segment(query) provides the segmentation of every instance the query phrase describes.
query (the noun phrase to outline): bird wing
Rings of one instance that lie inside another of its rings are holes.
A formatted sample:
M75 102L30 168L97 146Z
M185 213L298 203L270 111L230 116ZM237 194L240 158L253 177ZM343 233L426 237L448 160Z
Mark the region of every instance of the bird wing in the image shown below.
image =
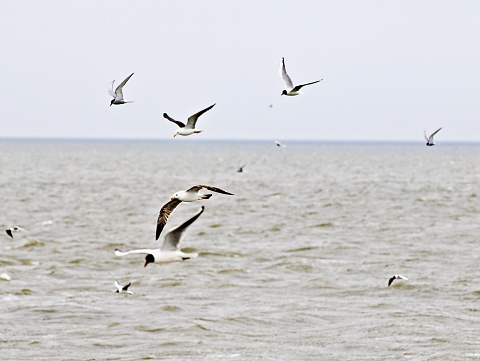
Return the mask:
M188 118L186 128L189 129L194 129L197 120L202 114L206 112L212 108L216 105L216 103L196 113Z
M122 91L123 87L127 82L133 75L135 73L132 73L124 80L119 84L115 90L115 96L118 98L123 99L123 93Z
M280 65L280 69L279 70L280 74L287 86L287 88L292 89L293 87L293 83L290 77L287 73L285 65L284 59L282 56L282 61Z
M324 79L320 79L320 80L304 84L295 86L292 90L292 92L299 91L302 87L313 84L317 83L323 80Z
M131 282L126 285L122 287L123 292L124 291L127 291L131 284Z
M119 292L122 288L122 287L116 279L115 282L115 286Z
M234 195L234 194L227 192L219 188L206 185L198 185L191 188L192 189L196 187L199 188L197 187L208 189L208 190L223 194L230 195Z
M9 235L12 239L13 237L14 239L13 234L11 229L7 229L6 231L7 235Z
M166 234L164 242L161 248L161 251L166 251L177 250L183 235L187 229L203 212L205 207L202 206L200 211L195 215L189 219Z
M108 90L109 95L110 95L115 98L116 96L113 88L114 86L114 84L115 80L113 80L110 84Z
M430 140L428 136L427 135L426 131L424 129L424 137L427 142L431 141Z
M115 250L115 255L118 256L125 256L129 254L151 254L157 250L151 249L138 249L134 250L126 251L125 252L118 249Z
M388 282L388 286L392 285L390 284L397 278L394 276L390 278Z
M432 137L437 134L442 128L441 126L439 129L438 129L430 135L430 138L434 138Z
M185 126L185 124L183 122L175 120L169 116L168 115L167 113L163 113L163 117L172 122L178 125L180 128L184 128Z
M172 199L163 206L160 211L159 214L157 221L156 235L156 239L157 241L163 229L167 222L168 218L170 215L174 210L182 201L181 201L177 199Z

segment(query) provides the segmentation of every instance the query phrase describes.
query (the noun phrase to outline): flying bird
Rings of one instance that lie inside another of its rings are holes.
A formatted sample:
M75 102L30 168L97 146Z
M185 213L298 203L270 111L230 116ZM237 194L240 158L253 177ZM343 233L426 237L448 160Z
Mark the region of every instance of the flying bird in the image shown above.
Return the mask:
M13 233L19 232L26 231L26 230L18 226L15 226L5 230L7 234L8 235L12 238L14 238L13 235Z
M202 188L219 193L229 195L234 195L219 188L205 185L196 185L188 189L176 192L171 198L171 200L164 205L161 209L157 220L156 237L157 241L170 215L178 205L182 202L193 202L199 200L205 199L209 199L213 194L200 194L199 192Z
M163 114L164 118L165 118L174 123L178 125L180 128L174 135L174 137L178 135L187 136L196 133L202 132L203 131L195 128L198 118L203 114L215 106L217 104L214 104L196 113L188 118L186 126L183 122L175 120L166 113Z
M130 254L146 254L144 268L150 263L164 263L187 260L188 259L197 257L198 253L185 253L180 250L179 244L188 228L203 212L205 207L203 205L201 210L195 215L179 226L173 229L166 234L161 248L153 249L138 249L125 252L118 249L115 250L115 256L124 256Z
M287 87L287 89L283 90L281 94L281 95L294 96L298 95L303 93L299 90L305 86L317 83L323 80L323 79L308 83L294 86L292 81L286 70L284 58L282 56L282 61L280 65L280 69L279 69L281 77L282 77Z
M241 173L243 172L246 165L247 164L242 164L244 165L239 166L241 165L237 166L237 172Z
M125 101L123 95L123 90L122 92L123 87L127 82L133 75L135 73L132 73L124 80L119 84L115 90L115 92L113 89L115 80L112 81L109 87L108 91L109 93L113 98L110 103L110 107L112 104L117 105L128 103L133 101Z
M124 286L120 285L120 284L116 279L115 282L115 287L117 288L115 292L118 293L125 293L133 295L133 292L128 290L131 284L131 282Z
M400 279L407 280L409 279L401 275L395 275L389 279L388 283L388 287L390 286L395 279Z
M283 152L284 150L285 152L286 145L282 143L277 140L275 140L275 142L276 146L281 148Z
M438 129L429 136L427 138L427 134L425 130L424 133L424 137L426 141L427 141L426 146L434 146L435 144L433 140L434 135L438 133L442 128L441 126L439 129Z

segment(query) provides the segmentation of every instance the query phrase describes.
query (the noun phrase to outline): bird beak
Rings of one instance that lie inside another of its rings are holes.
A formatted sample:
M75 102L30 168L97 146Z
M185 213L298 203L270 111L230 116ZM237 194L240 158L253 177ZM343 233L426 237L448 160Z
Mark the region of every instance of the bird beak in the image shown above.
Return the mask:
M176 137L177 133L176 133L172 136L175 137Z
M147 267L148 263L149 262L145 262L144 267Z
M175 198L176 197L171 197L171 200L174 200Z

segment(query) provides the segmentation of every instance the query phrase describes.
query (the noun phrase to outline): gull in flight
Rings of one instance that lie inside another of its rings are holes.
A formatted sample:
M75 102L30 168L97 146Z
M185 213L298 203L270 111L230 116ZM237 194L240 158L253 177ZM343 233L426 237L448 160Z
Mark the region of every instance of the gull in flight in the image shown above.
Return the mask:
M116 279L115 282L115 287L117 288L115 292L118 293L125 293L133 295L133 292L128 290L131 284L131 282L124 286L120 285L120 284Z
M14 232L19 232L26 231L26 230L18 226L15 226L5 230L7 234L8 235L12 238L14 238L13 235Z
M237 168L237 172L241 173L244 172L244 167L245 169L246 164L242 164L244 165L238 165Z
M285 152L286 145L282 143L277 140L275 140L275 142L276 146L281 148L283 152L284 150Z
M424 133L424 137L427 142L426 145L429 146L434 146L435 144L433 139L434 135L438 133L442 128L441 126L439 129L438 129L429 136L427 138L427 134L425 130Z
M203 212L205 207L202 206L201 210L191 218L179 226L173 229L165 235L162 247L158 249L140 249L124 252L118 249L115 250L115 256L124 256L130 254L146 254L144 268L150 263L164 263L187 260L188 259L197 257L198 253L185 253L180 250L179 245L187 229Z
M133 75L135 73L132 73L116 87L115 92L113 89L115 80L112 81L109 87L108 91L109 93L113 98L110 103L110 107L112 104L116 105L128 103L133 101L125 101L123 95L123 90L122 92L123 87L127 82Z
M400 279L407 280L409 279L401 275L395 275L389 279L388 283L388 287L390 286L395 279Z
M163 229L167 222L168 218L177 206L182 202L193 202L198 200L209 199L213 194L200 194L199 192L202 188L219 193L229 195L234 195L219 188L205 185L196 185L188 189L176 192L171 198L171 200L164 205L161 209L157 220L156 237L157 241Z
M187 136L195 133L199 133L203 131L201 130L195 129L195 126L197 121L200 116L215 106L217 104L214 104L196 113L188 118L186 126L183 122L175 120L172 118L166 113L163 114L164 118L165 118L174 123L178 125L181 128L174 134L174 138L177 135Z
M323 80L323 79L308 83L294 86L292 81L290 77L287 73L285 65L284 58L282 58L282 61L280 65L280 74L286 84L287 88L287 89L282 91L281 95L294 96L298 95L303 93L299 90L305 86L317 83Z

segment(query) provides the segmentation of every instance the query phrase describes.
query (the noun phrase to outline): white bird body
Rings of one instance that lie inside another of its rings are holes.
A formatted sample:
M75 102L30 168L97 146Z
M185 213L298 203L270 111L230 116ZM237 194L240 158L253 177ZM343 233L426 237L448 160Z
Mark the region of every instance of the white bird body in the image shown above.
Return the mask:
M299 85L294 86L294 85L291 79L286 70L284 59L283 57L282 59L279 70L280 74L286 85L286 89L282 91L281 95L294 96L296 96L303 93L300 89L305 86L317 83L323 80L323 79L316 81Z
M191 258L195 258L199 255L196 253L187 253L180 250L179 245L184 236L185 233L188 228L204 211L204 206L202 206L201 210L195 215L180 225L170 231L165 235L163 244L162 244L161 248L151 249L138 249L124 252L118 249L115 250L115 256L125 256L129 254L146 254L144 268L150 263L167 263L186 260Z
M395 279L399 279L408 280L408 278L404 276L400 275L394 275L394 276L390 278L388 282L388 286L390 286Z
M111 100L110 107L113 103L113 105L118 105L133 102L131 101L126 101L124 100L123 91L123 87L131 77L135 73L132 73L124 80L119 84L115 90L113 90L115 80L112 81L108 90L109 94L114 98Z

